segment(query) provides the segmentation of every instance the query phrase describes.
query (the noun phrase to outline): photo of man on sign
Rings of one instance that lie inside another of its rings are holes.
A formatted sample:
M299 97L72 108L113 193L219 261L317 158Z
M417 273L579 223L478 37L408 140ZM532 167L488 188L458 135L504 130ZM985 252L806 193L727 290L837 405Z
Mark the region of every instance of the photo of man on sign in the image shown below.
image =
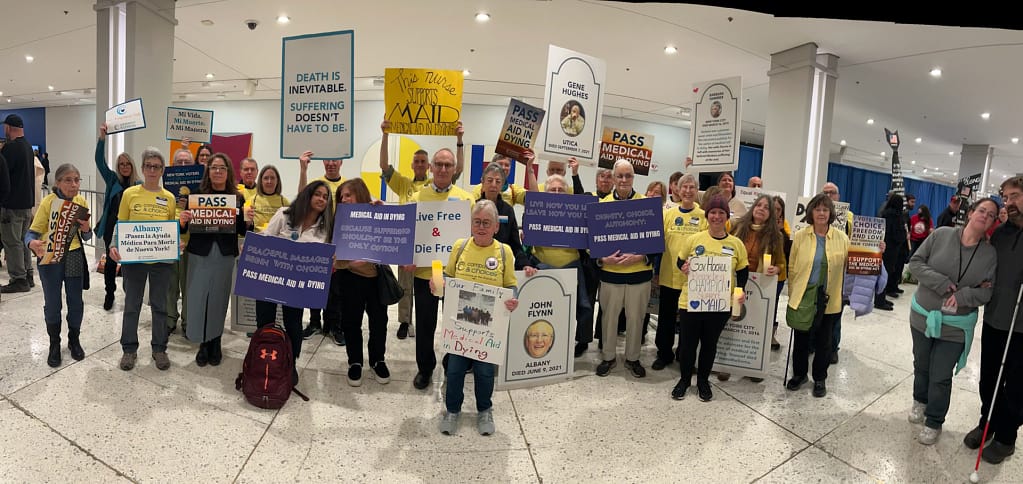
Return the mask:
M585 126L585 113L582 106L578 101L571 100L565 103L561 111L561 125L564 132L571 137L576 137L582 132Z

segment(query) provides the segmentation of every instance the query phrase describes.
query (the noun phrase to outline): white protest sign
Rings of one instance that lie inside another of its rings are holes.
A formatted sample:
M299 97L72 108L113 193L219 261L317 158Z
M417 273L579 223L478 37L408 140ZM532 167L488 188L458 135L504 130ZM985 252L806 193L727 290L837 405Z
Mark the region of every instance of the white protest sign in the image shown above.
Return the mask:
M605 79L606 75L606 63L601 59L555 46L549 45L544 102L543 106L547 114L543 122L537 152L538 157L551 160L565 160L574 156L581 165L596 166L598 162L604 99L606 95Z
M718 312L729 311L731 306L732 257L708 256L706 257L689 257L688 294L688 303L687 312Z
M440 260L445 266L449 259L453 244L457 239L466 237L470 235L470 202L466 200L430 202L418 202L415 235L415 250L413 262L417 267L430 267L433 260Z
M353 73L354 31L341 31L286 37L282 41L281 122L280 158L297 159L303 151L310 150L316 159L345 159L353 157L352 130L354 124L353 97Z
M769 276L759 273L750 273L745 289L746 293L746 301L743 306L741 317L738 321L729 319L718 341L714 370L755 378L763 378L767 376L769 360L767 348L771 338L776 307L777 276Z
M742 202L748 211L753 209L752 207L756 200L761 195L768 195L772 197L776 196L780 197L783 201L787 201L785 192L779 192L767 190L760 188L756 188L741 186L735 186L735 198Z
M167 124L166 140L181 140L188 137L192 142L209 143L212 137L213 123L213 110L192 109L175 107L167 107Z
M117 222L117 248L121 258L120 264L163 262L177 261L179 257L180 229L178 221L173 220L169 221L141 221Z
M506 354L509 317L509 313L504 303L514 297L514 290L507 289L455 278L446 279L440 342L442 352L455 354L478 361L500 365L504 361Z
M105 112L105 120L107 127L107 134L111 134L145 128L146 125L141 97L112 107Z
M741 105L742 81L741 76L698 83L693 85L696 92L690 134L689 155L693 161L693 169L700 172L731 171L738 167L739 138L741 125Z
M539 271L532 277L527 277L523 271L516 272L519 289L517 297L519 302L517 309L511 313L506 340L508 342L505 359L499 365L496 386L500 389L521 388L544 385L567 380L574 373L574 338L576 330L576 302L577 280L576 269L552 269Z
M846 233L848 228L849 203L843 202L833 202L835 207L836 217L832 225L836 230ZM802 221L806 214L806 208L811 198L807 197L798 197L794 223L792 224L793 228L793 233L797 232L810 225Z

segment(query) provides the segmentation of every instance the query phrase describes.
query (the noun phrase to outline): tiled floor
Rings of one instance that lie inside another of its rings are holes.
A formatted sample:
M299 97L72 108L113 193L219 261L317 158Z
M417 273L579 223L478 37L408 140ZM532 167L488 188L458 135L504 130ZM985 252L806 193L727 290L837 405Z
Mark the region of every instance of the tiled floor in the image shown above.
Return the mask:
M771 377L758 385L742 378L715 384L715 401L703 403L693 396L679 403L668 398L677 377L677 366L634 380L620 365L607 379L594 376L596 348L577 361L576 377L563 384L532 389L495 392L496 436L478 436L470 389L458 436L439 435L440 381L424 392L413 389L414 341L394 338L394 306L388 345L392 382L383 386L368 378L358 389L345 384L345 350L318 336L304 343L300 387L312 401L293 399L280 411L264 411L248 405L233 387L246 344L245 335L225 335L226 358L221 366L198 368L193 360L195 346L176 334L171 336L171 371L156 370L144 343L136 370L118 370L121 295L112 312L102 311L102 278L93 274L93 289L87 292L83 341L88 357L75 363L64 349L64 365L54 370L45 365L47 339L41 318L42 296L39 286L30 293L3 296L0 311L0 482L463 482L965 482L976 456L961 445L962 436L974 425L980 408L976 387L979 335L969 367L956 377L951 409L939 444L926 448L913 440L919 428L905 421L911 399L912 367L906 296L896 301L896 309L855 320L846 312L840 364L831 367L827 398L813 399L808 388L794 393L783 389L785 351L772 353ZM1023 482L1023 458L1015 456L999 466L981 465L982 482ZM148 340L148 311L143 312L142 342ZM654 349L645 345L643 363L652 363Z

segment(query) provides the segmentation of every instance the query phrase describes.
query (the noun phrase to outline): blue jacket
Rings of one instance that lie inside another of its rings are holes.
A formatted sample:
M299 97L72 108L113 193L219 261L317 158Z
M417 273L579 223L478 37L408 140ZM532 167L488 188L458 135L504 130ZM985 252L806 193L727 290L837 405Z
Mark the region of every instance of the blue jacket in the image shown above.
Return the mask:
M874 300L874 296L883 292L888 280L888 274L882 264L880 275L876 276L845 274L843 292L843 299L848 299L850 308L853 310L856 317L862 316L872 312Z
M97 145L94 158L97 172L102 178L106 186L103 207L103 212L94 229L95 233L103 237L108 244L110 243L109 234L112 230L107 232L107 223L116 224L117 208L112 209L112 217L108 217L111 213L111 209L119 197L126 187L121 184L120 178L116 171L111 169L107 164L105 156L105 139L99 139Z

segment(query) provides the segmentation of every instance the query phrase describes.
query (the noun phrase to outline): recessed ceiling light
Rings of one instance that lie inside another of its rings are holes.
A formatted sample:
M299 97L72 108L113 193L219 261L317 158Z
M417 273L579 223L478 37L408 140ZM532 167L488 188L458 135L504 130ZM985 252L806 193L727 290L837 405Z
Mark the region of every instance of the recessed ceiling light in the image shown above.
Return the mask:
M280 24L286 24L290 22L290 17L286 15L282 14L277 17L277 23Z
M949 151L951 152L948 152L948 155L951 156L949 157L954 156L954 152L953 151Z
M468 69L463 69L462 73L463 75L463 77L467 77L471 76L471 71Z
M914 141L918 144L922 143L922 138L920 137L916 137Z
M1004 173L1002 176L1003 179L1006 179L1007 177L1006 173L1005 175Z
M916 164L916 160L911 160L911 164L915 165Z
M485 12L478 12L475 16L475 20L478 22L486 22L490 20L491 18L490 14Z
M205 19L200 22L203 26L213 26L215 22L209 19Z
M958 174L958 172L953 172L952 174L953 176L957 176Z
M1019 142L1019 138L1017 137L1014 137L1010 139L1013 144L1018 144Z
M990 118L990 114L989 112L985 112L980 115L983 118L981 119L987 120Z
M928 171L928 169L926 168L924 168L923 173L927 173Z
M846 146L847 143L846 140L842 139L839 144L842 146Z
M939 68L935 67L930 72L931 76L936 78L941 77L943 71Z
M869 125L873 125L874 123L874 119L872 118L868 118L866 121L867 124Z
M883 152L880 152L880 156L882 156L882 157L886 156L886 152L885 151L881 151Z
M215 77L213 73L207 73L205 76L206 79L213 79Z
M676 54L678 51L676 47L672 45L666 45L664 49L665 54Z
M10 103L12 102L12 98L8 97L6 101L8 102L6 103Z
M993 173L993 168L991 169L989 169L989 173Z
M52 91L54 90L54 86L50 85L48 85L48 90Z
M27 55L26 54L25 59L27 63L31 63L34 61L34 57L31 55Z

